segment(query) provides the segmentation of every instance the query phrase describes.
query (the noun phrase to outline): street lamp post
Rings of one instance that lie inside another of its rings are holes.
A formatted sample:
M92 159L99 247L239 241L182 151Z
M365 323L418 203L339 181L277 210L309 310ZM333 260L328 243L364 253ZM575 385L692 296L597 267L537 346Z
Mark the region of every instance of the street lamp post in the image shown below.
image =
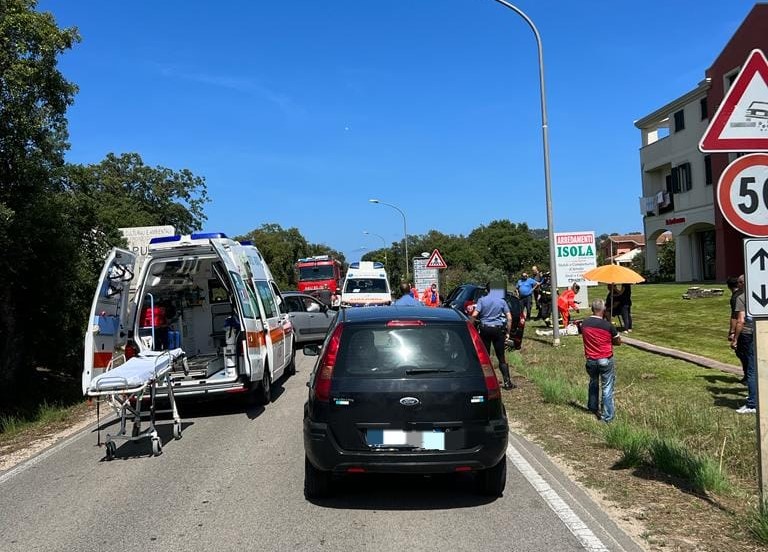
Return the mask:
M386 205L398 211L401 215L403 219L404 235L405 269L405 280L409 282L409 268L408 245L408 240L406 218L405 214L401 209L394 205L389 203L383 202L378 199L369 199L370 203Z
M534 33L537 44L539 71L542 132L544 155L544 166L546 205L550 258L550 265L551 277L554 288L552 296L553 345L559 347L560 341L557 302L556 246L554 238L554 228L551 193L551 184L548 131L548 123L546 105L543 52L542 41L538 30L531 19L520 9L505 0L493 0L512 10L522 17Z
M387 243L384 237L378 234L369 232L370 231L364 230L363 233L365 235L370 235L375 236L381 239L383 243L384 257L384 262L385 268L387 265Z

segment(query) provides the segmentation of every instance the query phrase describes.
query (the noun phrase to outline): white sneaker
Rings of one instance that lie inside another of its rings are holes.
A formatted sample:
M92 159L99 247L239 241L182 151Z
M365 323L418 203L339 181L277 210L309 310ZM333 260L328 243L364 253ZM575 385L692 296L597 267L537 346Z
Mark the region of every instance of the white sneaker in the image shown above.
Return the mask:
M736 410L736 413L741 414L752 414L756 413L756 409L747 407L747 405L743 405L743 406Z

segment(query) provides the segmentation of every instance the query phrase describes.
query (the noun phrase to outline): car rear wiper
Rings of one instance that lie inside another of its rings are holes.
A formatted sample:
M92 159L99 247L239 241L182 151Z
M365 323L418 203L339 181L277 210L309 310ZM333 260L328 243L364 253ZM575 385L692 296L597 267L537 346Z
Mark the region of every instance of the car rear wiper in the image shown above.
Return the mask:
M455 371L451 369L441 369L419 368L414 368L412 369L408 369L404 372L408 375L420 374L435 373L450 373Z

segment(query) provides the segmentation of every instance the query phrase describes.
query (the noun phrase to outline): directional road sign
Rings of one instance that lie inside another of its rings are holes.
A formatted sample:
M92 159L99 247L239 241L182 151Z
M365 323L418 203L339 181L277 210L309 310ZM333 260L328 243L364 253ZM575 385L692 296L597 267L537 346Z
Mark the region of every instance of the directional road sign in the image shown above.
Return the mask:
M747 312L755 318L768 318L768 238L761 239L748 239L744 240L745 274L745 297L747 301Z
M768 61L761 50L756 49L751 52L744 66L731 86L699 143L699 149L703 152L751 152L768 151Z
M718 204L723 215L730 224L737 230L749 236L760 237L768 236L768 153L755 153L738 158L726 167L719 179L717 193Z

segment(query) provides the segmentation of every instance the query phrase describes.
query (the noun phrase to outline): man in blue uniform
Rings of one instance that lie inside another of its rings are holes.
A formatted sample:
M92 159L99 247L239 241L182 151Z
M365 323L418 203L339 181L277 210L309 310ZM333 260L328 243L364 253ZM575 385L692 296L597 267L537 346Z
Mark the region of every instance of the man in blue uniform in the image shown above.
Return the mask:
M522 308L525 308L526 314L526 319L530 319L531 315L531 304L533 295L539 284L534 278L529 277L528 272L523 272L520 279L518 280L517 285L518 293Z
M512 322L510 309L503 297L503 290L491 290L488 284L485 296L479 299L472 314L473 318L480 321L479 333L487 350L490 354L492 343L499 363L499 369L502 373L504 389L512 389L516 387L511 380L509 369L505 356L505 340L511 332Z

